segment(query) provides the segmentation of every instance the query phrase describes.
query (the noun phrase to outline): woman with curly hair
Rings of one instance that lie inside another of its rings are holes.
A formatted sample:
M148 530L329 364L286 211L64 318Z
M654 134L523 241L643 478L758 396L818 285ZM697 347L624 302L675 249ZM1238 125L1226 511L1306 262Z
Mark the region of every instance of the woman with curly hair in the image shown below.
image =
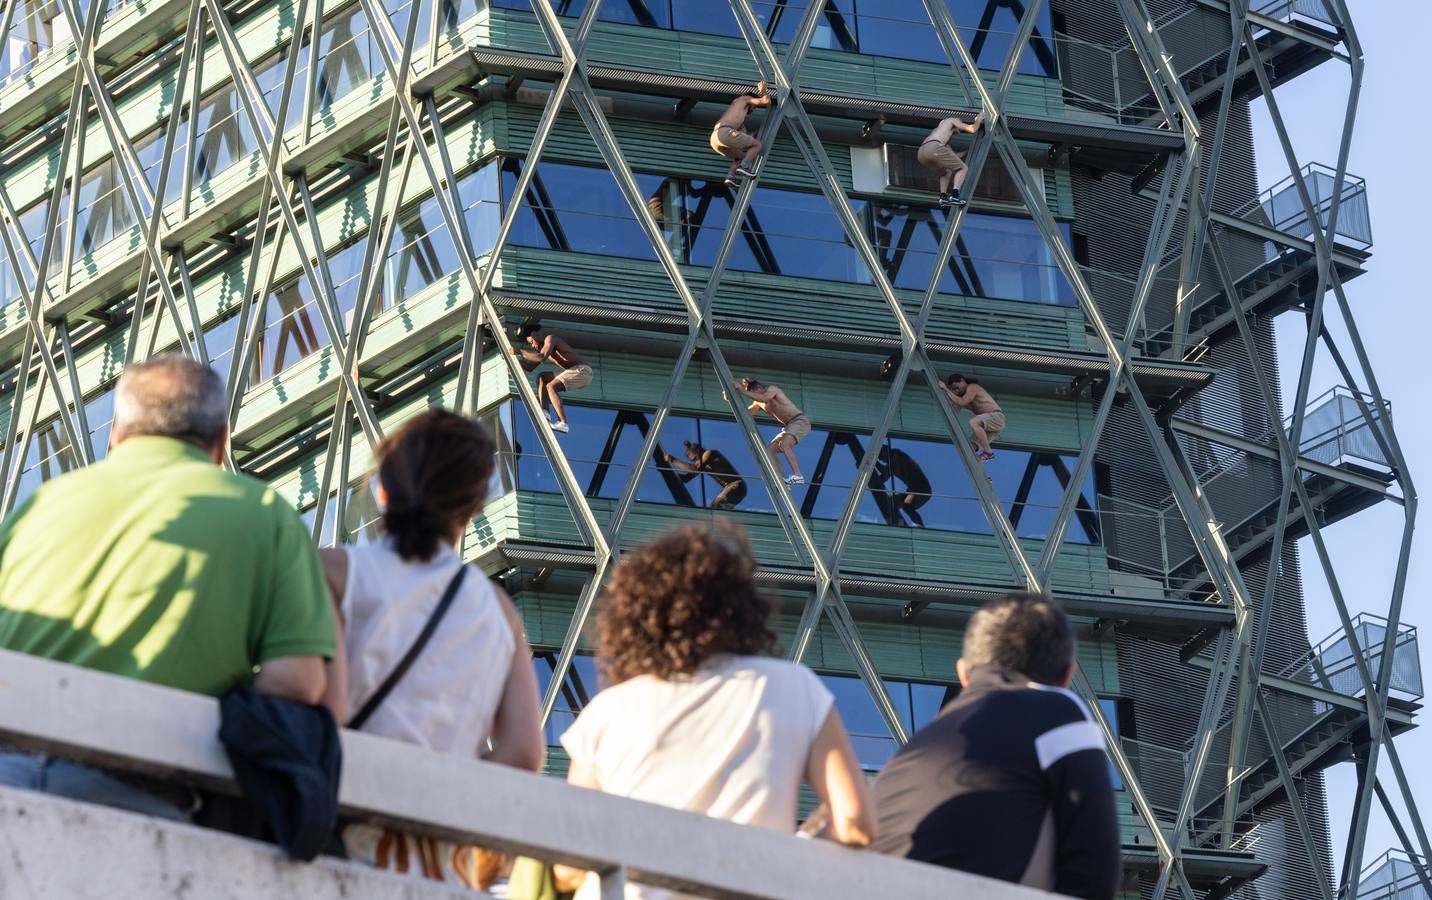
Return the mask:
M864 847L874 838L874 816L863 777L830 692L808 668L768 656L777 650L777 639L769 624L772 607L753 584L754 565L743 535L690 526L675 529L623 557L614 571L598 621L599 665L610 686L595 696L561 740L570 757L569 783L788 833L795 830L801 781L807 780L829 811L828 836L842 843ZM673 895L649 887L628 886L627 897L646 900ZM568 890L583 878L581 871L557 867L559 885ZM579 900L599 896L596 878L583 880Z

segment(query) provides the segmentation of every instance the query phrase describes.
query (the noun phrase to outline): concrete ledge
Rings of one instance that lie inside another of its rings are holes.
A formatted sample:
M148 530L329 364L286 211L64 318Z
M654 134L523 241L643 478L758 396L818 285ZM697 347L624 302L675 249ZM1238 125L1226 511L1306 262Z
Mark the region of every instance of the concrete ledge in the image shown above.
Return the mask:
M615 871L629 880L731 900L853 900L884 896L985 898L989 900L1037 900L1050 894L963 873L742 825L571 786L554 779L359 733L343 732L344 773L339 801L344 815L436 837L562 862L601 872ZM109 766L233 789L231 770L217 740L218 706L214 699L0 650L0 737L20 745ZM27 877L37 884L67 885L75 877L104 885L84 892L12 890L0 880L0 897L123 897L90 854L92 847L119 844L112 837L55 840L53 831L36 845L52 847L42 857L0 860L0 879ZM191 896L336 897L287 887L282 891L244 888L243 893L213 895L198 890ZM115 859L133 858L141 838L134 837L129 854L117 849ZM17 841L26 828L4 828L6 840ZM148 832L151 847L171 826ZM214 873L228 871L227 860L214 858ZM152 889L126 896L154 896Z
M324 857L310 864L290 862L274 847L221 833L24 790L0 787L0 897L34 900L146 900L163 897L232 900L291 897L306 900L471 900L489 895L411 880L357 864Z

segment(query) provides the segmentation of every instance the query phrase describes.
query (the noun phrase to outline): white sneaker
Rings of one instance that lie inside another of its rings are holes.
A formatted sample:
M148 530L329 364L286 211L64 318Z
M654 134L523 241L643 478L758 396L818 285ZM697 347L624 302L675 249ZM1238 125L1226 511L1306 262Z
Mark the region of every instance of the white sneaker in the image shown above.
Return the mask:
M789 485L801 485L805 483L803 476L795 475L790 475L785 478L785 483Z
M569 425L565 422L557 421L551 425L553 432L564 433L570 432Z

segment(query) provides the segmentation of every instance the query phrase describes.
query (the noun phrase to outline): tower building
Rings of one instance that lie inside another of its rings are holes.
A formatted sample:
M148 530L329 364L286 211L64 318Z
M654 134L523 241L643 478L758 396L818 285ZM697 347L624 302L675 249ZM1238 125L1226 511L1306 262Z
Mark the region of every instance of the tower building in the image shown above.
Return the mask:
M213 364L231 387L234 466L274 485L305 514L320 544L378 538L378 503L366 476L379 438L417 410L441 403L485 420L501 448L490 502L463 539L463 554L505 585L525 617L545 702L553 775L565 769L556 738L599 686L587 634L603 581L622 551L679 522L731 522L746 529L788 653L826 677L864 765L874 772L954 694L963 623L978 604L1011 589L1048 589L1079 623L1079 687L1104 727L1121 808L1127 897L1324 897L1356 888L1374 791L1407 796L1394 737L1412 727L1422 692L1415 628L1401 620L1406 540L1392 597L1371 597L1327 564L1321 529L1379 503L1402 504L1410 536L1416 495L1343 285L1374 263L1365 184L1345 168L1363 56L1344 0L918 0L155 0L11 0L0 22L0 432L1 508L10 512L45 480L105 456L114 382L128 362L173 349ZM1323 64L1351 71L1342 159L1305 161L1285 139L1277 88ZM566 431L548 422L538 391L548 384L511 352L535 326L566 341L591 369L560 394ZM710 143L722 110L763 80L772 105L754 109L747 128L763 145L752 177L735 174ZM942 205L919 146L943 118L984 123L951 143L968 167L964 206ZM943 385L953 373L978 381L1008 420L985 461ZM782 429L738 382L779 386L812 425L794 448L804 482L766 448ZM1260 179L1253 162L1250 103L1265 102L1293 174ZM1362 773L1353 822L1329 822L1321 773L1342 763ZM1327 578L1344 627L1309 639L1303 579ZM1300 374L1280 373L1272 323L1280 315L1310 323ZM1333 358L1344 379L1330 390L1309 377L1315 354ZM1425 878L1426 847L1413 844L1398 859Z

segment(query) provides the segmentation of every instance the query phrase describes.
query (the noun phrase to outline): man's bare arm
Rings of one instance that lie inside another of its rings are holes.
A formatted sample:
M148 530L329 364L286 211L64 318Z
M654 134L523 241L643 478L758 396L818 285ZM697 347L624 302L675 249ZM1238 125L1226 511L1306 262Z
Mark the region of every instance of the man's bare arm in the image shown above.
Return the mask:
M324 697L327 679L324 660L320 655L280 657L264 661L254 678L253 687L259 693L310 705L317 705Z

